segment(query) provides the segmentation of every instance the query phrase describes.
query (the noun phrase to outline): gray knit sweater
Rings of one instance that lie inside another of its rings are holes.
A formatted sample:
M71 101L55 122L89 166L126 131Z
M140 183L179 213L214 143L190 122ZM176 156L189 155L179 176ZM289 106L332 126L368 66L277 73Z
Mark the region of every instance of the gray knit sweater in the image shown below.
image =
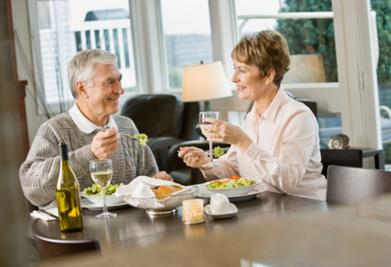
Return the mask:
M69 155L69 162L80 184L81 190L93 183L89 173L89 161L96 158L90 150L90 145L94 136L97 133L86 134L80 131L67 112L65 112L49 120L41 125L35 137L25 162L21 165L19 173L21 183L23 191L28 200L35 205L42 206L47 204L54 200L54 194L59 172L60 162L59 148L58 145L61 141L68 145ZM153 176L158 171L156 162L152 153L149 147L140 145L138 141L121 135L117 149L112 158L114 174L113 175L112 183L128 183L134 178L139 175ZM139 132L133 122L129 118L122 116L114 116L119 132L132 135Z

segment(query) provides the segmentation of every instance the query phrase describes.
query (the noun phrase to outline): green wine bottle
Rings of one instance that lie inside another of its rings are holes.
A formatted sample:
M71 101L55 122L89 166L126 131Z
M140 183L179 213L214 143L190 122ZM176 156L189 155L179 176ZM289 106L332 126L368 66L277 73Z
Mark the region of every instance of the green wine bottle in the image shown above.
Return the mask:
M55 195L58 209L60 230L62 232L67 232L80 231L83 227L81 211L80 204L80 198L79 194L80 190L78 181L68 162L68 152L66 144L61 143L59 144L61 159L61 163L59 175L57 183Z

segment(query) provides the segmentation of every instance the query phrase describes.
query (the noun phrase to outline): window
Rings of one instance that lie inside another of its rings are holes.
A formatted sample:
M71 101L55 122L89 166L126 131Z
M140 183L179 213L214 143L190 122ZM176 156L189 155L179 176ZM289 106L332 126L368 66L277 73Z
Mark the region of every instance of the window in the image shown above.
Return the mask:
M39 66L38 85L37 91L42 102L48 107L48 111L52 113L67 110L73 99L69 88L67 76L67 65L72 56L78 51L85 49L98 48L110 51L117 56L117 64L123 76L122 84L127 92L134 90L137 86L133 48L133 44L129 11L129 4L127 0L100 0L96 1L60 0L35 0L35 6L30 7L31 12L35 12L38 16L31 15L32 19L39 20L31 25L39 25L33 30L36 42L33 46L37 66Z
M377 33L377 43L378 49L377 68L377 72L380 108L382 132L382 139L385 152L385 161L387 164L391 164L391 48L389 45L389 41L391 37L391 33L390 29L391 25L391 16L389 11L390 7L389 3L387 1L375 0L371 0L372 9L375 13L373 17L376 21L372 21L376 27L373 31Z
M37 7L39 22L39 29L43 30L48 29L49 29L52 27L51 22L51 17L47 15L50 14L50 9L51 3L47 1L38 1L40 2L37 2L38 9Z
M289 46L291 57L291 63L290 70L286 73L282 82L287 89L312 90L319 87L316 85L323 83L324 89L330 89L337 86L338 78L332 6L332 0L320 0L315 1L311 0L260 0L256 1L250 0L235 0L237 20L238 34L241 36L263 30L269 29L276 30L282 33L287 40ZM328 140L333 136L342 133L342 121L340 112L331 112L320 109L318 112L318 120L320 131L320 144L322 148L328 147Z
M212 52L211 33L208 2L207 0L162 0L160 3L161 7L162 29L163 33L166 69L167 73L168 87L173 89L182 87L182 75L183 67L187 65L198 64L202 61L209 63L213 60Z
M277 30L285 36L289 45L291 56L291 68L284 77L283 83L306 83L337 82L338 80L335 47L333 17L331 0L311 1L287 0L260 0L256 1L252 0L236 0L237 23L239 35L249 34L258 31L269 29Z

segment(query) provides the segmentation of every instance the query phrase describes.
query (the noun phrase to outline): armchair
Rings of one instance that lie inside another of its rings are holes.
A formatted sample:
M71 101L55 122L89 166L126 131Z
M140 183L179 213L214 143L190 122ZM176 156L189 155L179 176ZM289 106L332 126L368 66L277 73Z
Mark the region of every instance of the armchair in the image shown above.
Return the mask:
M132 119L140 132L147 134L149 138L148 144L152 151L155 157L160 170L167 170L167 157L168 149L173 145L188 140L198 139L198 135L195 129L198 122L198 115L200 108L198 102L192 102L184 103L178 100L174 95L164 94L141 94L128 99L122 107L121 114Z

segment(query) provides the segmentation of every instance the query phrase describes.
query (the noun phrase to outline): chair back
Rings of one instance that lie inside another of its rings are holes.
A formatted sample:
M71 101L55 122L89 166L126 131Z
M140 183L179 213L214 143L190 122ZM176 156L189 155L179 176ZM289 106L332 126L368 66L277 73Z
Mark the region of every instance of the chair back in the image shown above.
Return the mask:
M141 94L130 98L125 102L120 113L132 119L140 132L148 135L149 139L148 144L152 151L156 160L160 170L167 170L167 157L168 149L172 146L183 141L198 139L199 135L196 131L196 126L198 122L198 115L200 110L200 106L199 102L183 102L178 100L174 95L164 94Z
M38 219L33 221L31 229L32 233L38 252L39 256L41 260L47 260L60 257L83 253L92 252L100 252L100 246L99 241L94 239L80 240L67 240L57 239L45 236L39 231L38 224Z
M178 120L179 113L176 106L177 104L176 97L172 95L156 95L142 94L129 98L124 104L121 111L121 114L132 119L140 132L146 133L149 137L172 136L179 136L180 129L176 128L175 125Z
M178 100L174 95L166 94L140 94L126 100L121 110L121 114L132 119L140 132L145 133L151 138L160 137L175 137L180 139L189 140L197 138L197 134L195 131L195 126L198 122L199 104L198 102L194 102L184 103Z
M363 165L363 158L361 149L345 149L341 150L333 149L320 149L321 157L321 161L323 165L322 174L328 179L328 165L335 165L361 168Z
M391 193L391 172L375 169L366 169L342 166L329 165L328 168L328 174L327 195L326 199L329 204L353 204L373 199L387 193Z

